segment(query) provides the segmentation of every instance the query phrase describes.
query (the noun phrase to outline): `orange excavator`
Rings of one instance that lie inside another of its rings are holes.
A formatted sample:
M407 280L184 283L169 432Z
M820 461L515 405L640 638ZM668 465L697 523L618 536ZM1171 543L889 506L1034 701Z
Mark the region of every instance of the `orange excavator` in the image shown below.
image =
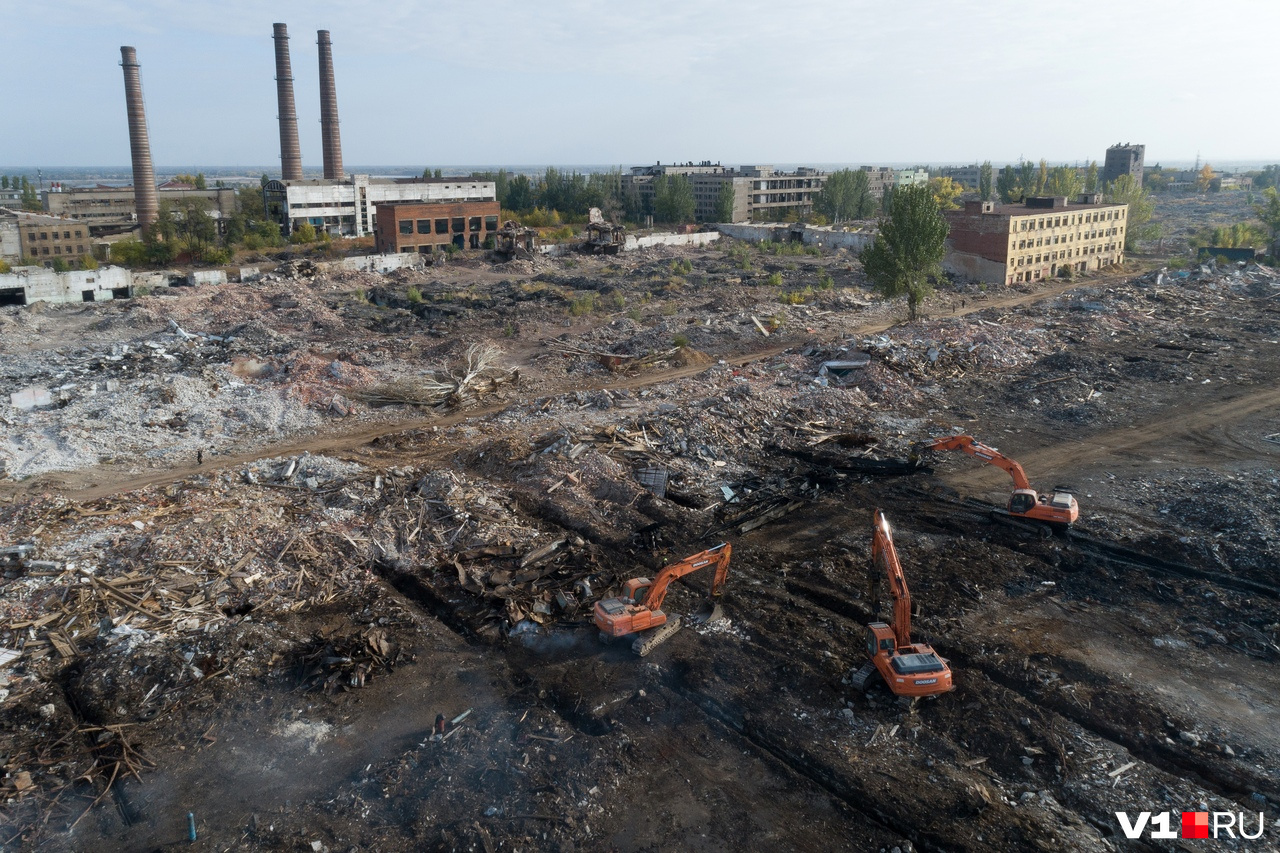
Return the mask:
M867 629L867 650L870 660L849 677L856 690L865 691L878 675L895 695L916 698L938 695L953 690L952 673L947 663L927 643L912 644L910 636L911 598L892 538L890 527L882 511L876 508L873 520L872 571L886 575L894 602L892 625L881 622L871 622Z
M1010 516L1044 522L1056 527L1064 528L1077 520L1079 513L1078 505L1074 495L1057 487L1052 495L1040 495L1031 488L1023 468L1018 462L1005 456L994 448L984 444L967 435L955 435L924 442L920 448L924 450L959 450L1004 470L1012 477L1015 487L1010 497L1007 509Z
M599 600L594 606L594 620L603 641L610 642L620 637L635 635L631 649L643 657L683 627L682 617L677 614L668 615L661 608L670 584L677 579L708 566L715 568L710 593L713 601L721 595L727 576L732 548L728 543L724 543L664 567L654 580L642 577L627 580L621 596Z

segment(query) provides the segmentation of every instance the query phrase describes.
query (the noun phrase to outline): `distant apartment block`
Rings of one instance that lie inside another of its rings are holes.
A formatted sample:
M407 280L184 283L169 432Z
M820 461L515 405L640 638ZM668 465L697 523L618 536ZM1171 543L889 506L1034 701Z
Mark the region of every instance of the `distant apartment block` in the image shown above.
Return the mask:
M460 249L479 249L498 230L500 211L498 201L492 200L474 202L398 203L384 202L376 206L375 244L377 251L384 253L411 253L432 254L450 245Z
M899 169L895 171L895 187L911 186L927 184L929 180L929 173L927 169Z
M973 164L965 166L942 167L938 172L939 176L949 177L956 183L971 191L978 191L981 177L981 164Z
M1107 149L1103 169L1103 180L1105 184L1110 184L1122 175L1129 174L1133 176L1137 185L1142 186L1143 178L1145 145L1116 144Z
M624 176L624 185L637 193L647 209L652 209L654 194L654 181L661 175L683 175L691 182L695 201L695 219L704 222L716 221L721 188L727 184L733 188L732 222L788 219L813 212L813 197L824 185L827 175L817 170L802 167L793 172L779 172L769 165L744 166L729 168L706 161L695 163L633 167L630 174Z
M263 189L264 203L269 217L279 224L283 233L288 235L305 222L334 236L364 236L376 232L378 205L401 202L431 203L496 202L495 182L453 178L431 179L417 178L395 179L356 174L340 179L269 181Z
M1100 203L1098 194L1083 194L1072 204L1064 197L1029 197L1021 203L1000 205L992 202L969 201L962 210L945 212L950 229L945 267L948 271L986 282L1010 284L1039 280L1060 274L1065 266L1075 272L1097 270L1123 261L1128 204Z

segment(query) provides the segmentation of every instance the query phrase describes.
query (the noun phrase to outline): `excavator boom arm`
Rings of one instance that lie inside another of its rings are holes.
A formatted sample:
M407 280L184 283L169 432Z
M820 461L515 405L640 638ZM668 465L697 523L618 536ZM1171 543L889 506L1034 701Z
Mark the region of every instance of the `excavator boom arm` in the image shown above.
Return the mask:
M893 629L898 647L911 645L910 634L911 602L910 593L894 546L890 527L882 511L878 509L874 511L872 559L874 567L885 572L894 603Z
M660 609L670 585L673 581L709 565L714 565L715 569L711 591L712 596L718 596L721 592L726 579L732 548L727 542L665 567L654 580L643 602L643 606L651 611Z
M960 450L983 461L1000 468L1008 473L1013 480L1015 489L1031 489L1030 484L1021 465L1016 461L1007 457L994 448L984 444L967 435L957 435L936 439L925 443L924 448L928 450Z

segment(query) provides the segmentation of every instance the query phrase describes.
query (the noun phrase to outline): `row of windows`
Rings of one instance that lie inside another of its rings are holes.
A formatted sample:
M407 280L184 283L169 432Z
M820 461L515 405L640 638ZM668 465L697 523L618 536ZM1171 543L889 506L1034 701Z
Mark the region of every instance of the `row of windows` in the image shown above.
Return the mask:
M1033 239L1025 239L1017 242L1016 246L1010 247L1020 249L1034 248L1044 245L1050 245L1062 243L1073 242L1077 240L1091 240L1114 236L1122 235L1124 228L1120 227L1074 235L1073 234L1055 235Z
M1034 265L1073 257L1072 250L1024 256L1017 259L1016 266ZM1075 257L1087 256L1112 251L1118 247L1119 243L1112 243L1105 246L1095 246L1075 249L1074 253ZM1011 262L1011 266L1016 265Z
M50 239L49 232L39 232L39 240L46 240ZM28 238L31 243L37 241L37 232L31 231ZM79 239L83 239L83 233L81 229L74 230L75 238ZM72 231L64 231L61 236L65 239L72 239ZM59 239L59 233L55 230L52 234L52 239L56 240Z
M70 255L85 254L85 249L84 245L78 245L74 247L74 252L72 246L69 245L65 247L65 254ZM33 249L31 254L51 255L50 247L44 245L37 250ZM64 255L63 246L53 246L52 255Z
M1063 216L1021 220L1017 230L1033 230L1051 228L1097 222L1124 219L1124 209L1109 209L1080 214L1071 214Z
M472 234L468 237L460 234L453 237L450 242L457 248L465 248L467 244L473 249L481 249L481 242L479 234ZM399 248L400 253L410 253L433 254L438 247L442 250L446 244L425 244L416 246L406 245Z
M466 217L442 218L434 219L434 234L448 234L451 229L453 233L476 232L481 231L483 219L483 230L488 231L496 231L498 227L498 215L483 216L476 216L470 217L468 222ZM432 234L432 219L417 219L416 224L416 234ZM410 235L414 233L415 220L407 219L398 221L399 234L404 235Z

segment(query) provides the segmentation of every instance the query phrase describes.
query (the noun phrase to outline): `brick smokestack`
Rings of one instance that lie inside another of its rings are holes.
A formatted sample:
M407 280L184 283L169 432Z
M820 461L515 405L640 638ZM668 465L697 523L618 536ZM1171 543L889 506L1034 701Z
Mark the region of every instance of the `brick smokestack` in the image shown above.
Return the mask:
M329 30L318 30L319 59L319 73L324 174L325 179L343 180L344 176L341 148L335 79Z
M158 198L150 149L148 131L138 62L135 47L121 46L121 50L129 128L132 163L132 175L138 224L145 228L154 222L158 215Z
M287 180L302 180L302 169L297 119L289 50L287 26L283 23L274 23L275 54L282 179Z

